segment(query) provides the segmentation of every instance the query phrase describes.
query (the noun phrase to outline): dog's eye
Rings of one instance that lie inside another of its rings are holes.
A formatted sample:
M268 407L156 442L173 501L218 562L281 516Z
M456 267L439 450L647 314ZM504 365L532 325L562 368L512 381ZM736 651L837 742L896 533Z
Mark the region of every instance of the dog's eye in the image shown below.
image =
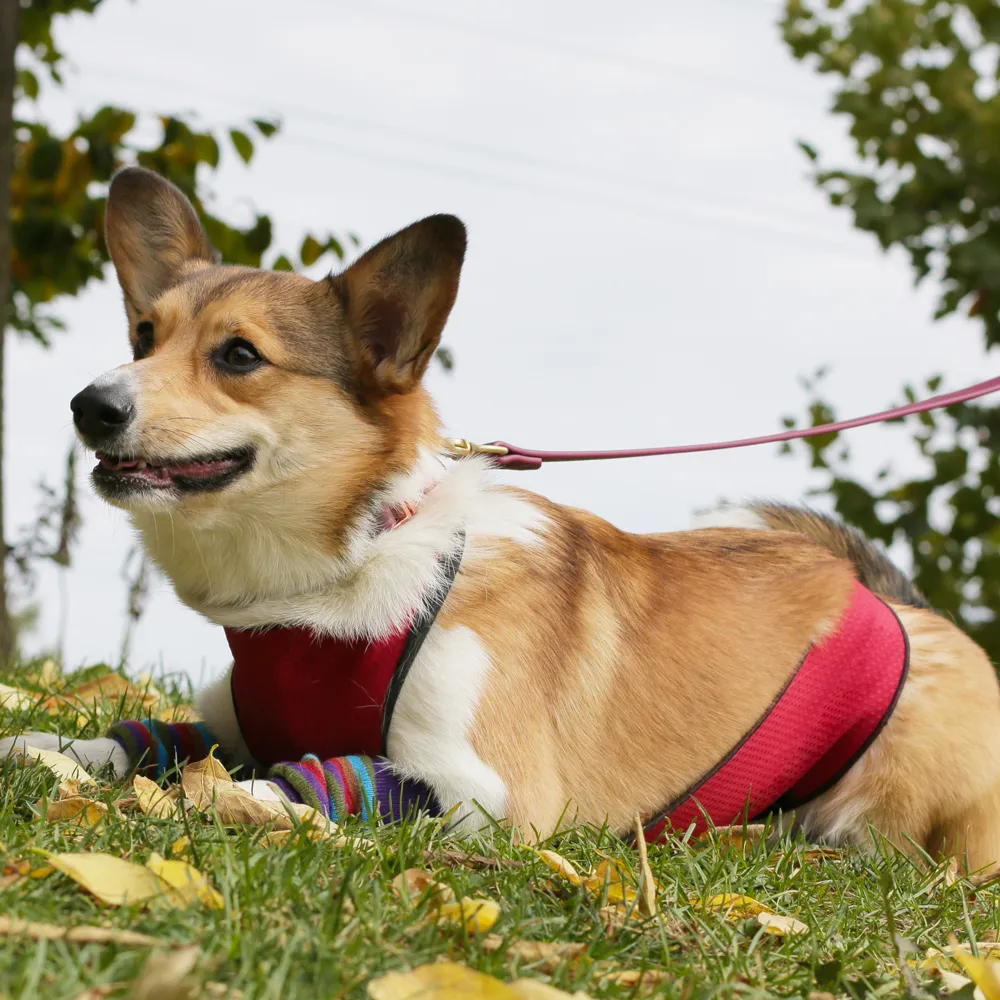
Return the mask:
M139 360L147 356L152 350L154 346L154 326L152 322L147 320L139 322L136 327L136 340L133 349L133 356L134 360Z
M251 343L241 338L235 338L222 345L216 353L215 360L219 368L231 373L247 373L253 371L263 363L264 359Z

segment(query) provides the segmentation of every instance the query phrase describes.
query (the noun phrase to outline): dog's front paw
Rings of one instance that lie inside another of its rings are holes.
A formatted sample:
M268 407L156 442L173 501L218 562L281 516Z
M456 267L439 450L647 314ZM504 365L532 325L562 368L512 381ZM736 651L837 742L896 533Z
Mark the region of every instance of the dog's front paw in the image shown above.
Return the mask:
M248 779L235 782L237 786L249 793L255 800L267 802L281 802L282 798L276 786L272 782L262 779Z
M129 761L125 749L113 738L99 738L90 740L74 739L67 739L56 734L37 732L30 732L18 736L0 740L0 758L6 757L14 750L30 746L43 750L59 751L88 770L97 770L111 763L116 778L124 777L129 771Z

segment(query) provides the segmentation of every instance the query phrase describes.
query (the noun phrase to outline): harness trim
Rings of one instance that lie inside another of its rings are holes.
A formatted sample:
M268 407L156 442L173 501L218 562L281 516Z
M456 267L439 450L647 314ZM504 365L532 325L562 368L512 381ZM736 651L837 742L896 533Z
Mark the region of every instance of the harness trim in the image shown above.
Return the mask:
M421 648L449 594L459 571L464 553L466 535L463 529L458 535L458 545L443 558L445 574L442 584L437 590L431 600L415 618L411 626L402 652L387 689L383 705L382 740L382 755L386 755L389 730L396 703L409 672Z

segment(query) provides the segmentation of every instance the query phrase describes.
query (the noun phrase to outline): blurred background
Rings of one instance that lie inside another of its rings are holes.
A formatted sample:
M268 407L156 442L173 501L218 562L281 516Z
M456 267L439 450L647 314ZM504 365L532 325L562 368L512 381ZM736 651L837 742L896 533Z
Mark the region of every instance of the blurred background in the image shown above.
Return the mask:
M129 360L124 312L101 239L104 192L114 167L138 161L170 176L207 212L210 235L228 260L326 274L386 234L434 211L459 214L471 236L461 292L430 380L449 432L483 442L498 438L537 448L625 448L724 438L863 413L996 374L988 350L1000 332L1000 120L996 88L1000 11L994 3L905 0L654 0L461 3L456 0L238 0L3 0L3 107L13 102L14 125L0 134L1 197L10 196L9 259L4 374L3 526L8 552L0 654L58 654L69 668L99 660L139 670L184 671L198 682L223 670L229 656L223 633L180 605L134 549L128 521L96 499L87 480L93 457L74 450L68 399L100 372ZM959 618L1000 656L996 619L1000 410L993 401L806 445L508 473L503 477L637 531L686 529L696 508L761 495L836 509L886 543L939 607Z

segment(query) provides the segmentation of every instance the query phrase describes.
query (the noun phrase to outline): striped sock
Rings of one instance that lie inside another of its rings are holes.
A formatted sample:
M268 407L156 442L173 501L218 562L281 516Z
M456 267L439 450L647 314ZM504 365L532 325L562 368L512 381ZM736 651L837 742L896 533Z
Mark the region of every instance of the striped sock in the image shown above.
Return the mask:
M117 741L127 753L130 765L149 777L160 779L171 769L185 761L196 761L207 757L211 747L217 742L205 723L168 723L148 718L145 722L124 721L116 723L109 728L107 735Z
M356 814L367 820L373 813L386 822L400 821L418 810L437 815L439 809L435 796L428 787L414 781L403 782L394 772L388 760L361 756L331 758L321 762L311 754L298 762L285 762L274 765L267 776L293 801L301 801L314 807L335 821Z

